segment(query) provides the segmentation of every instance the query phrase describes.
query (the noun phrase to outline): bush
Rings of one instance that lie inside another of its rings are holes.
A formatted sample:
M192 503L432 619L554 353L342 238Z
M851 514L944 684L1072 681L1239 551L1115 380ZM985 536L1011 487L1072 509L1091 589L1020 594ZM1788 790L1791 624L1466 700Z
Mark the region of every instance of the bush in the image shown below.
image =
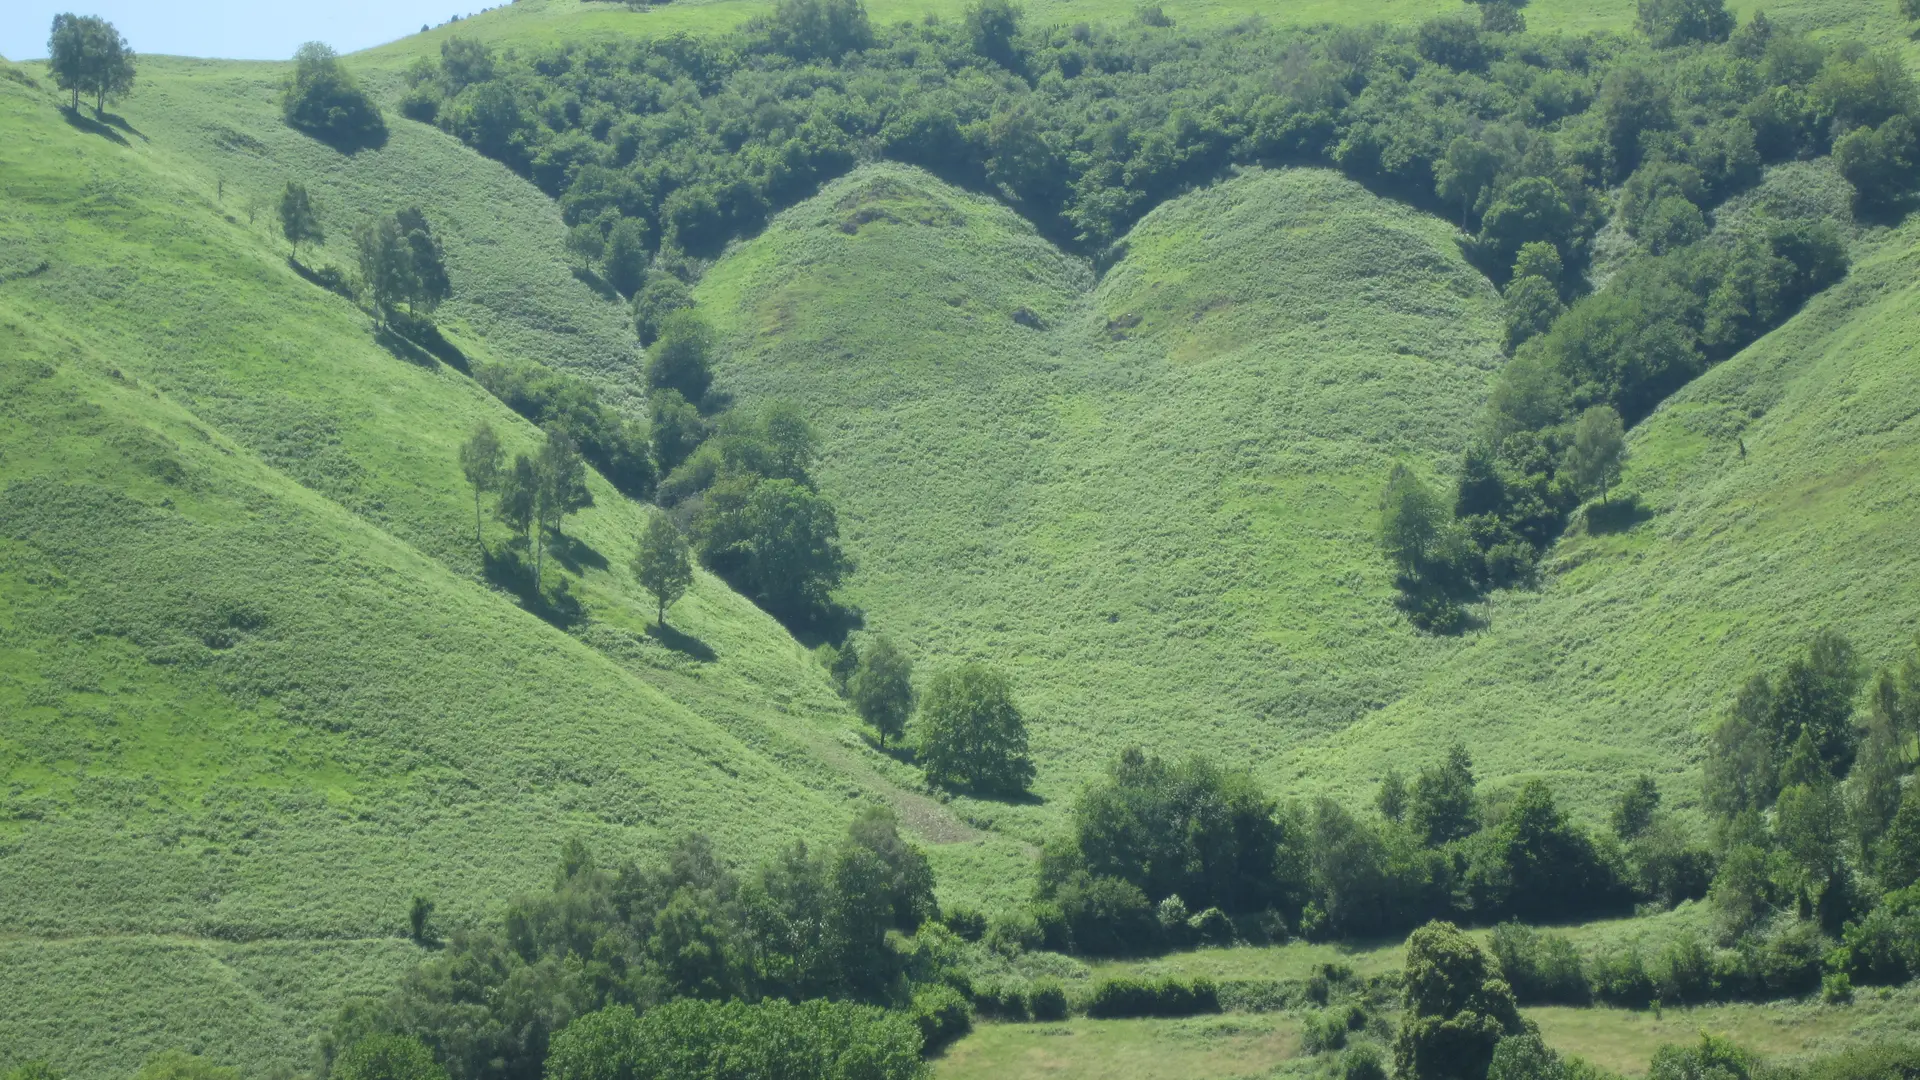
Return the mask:
M1035 951L1045 947L1045 932L1031 907L1001 913L991 921L984 939L989 948L1004 955L1012 956L1024 952Z
M384 144L387 133L381 112L345 71L333 50L318 41L302 45L295 55L296 68L282 94L283 115L288 124L332 144L348 149Z
M982 982L974 985L972 998L974 1006L981 1015L1004 1020L1023 1021L1029 1018L1030 1004L1028 991L1023 985L1013 982Z
M921 1033L924 1053L930 1054L935 1052L968 1033L972 1026L971 1010L965 997L950 986L937 985L920 990L914 996L912 1002L912 1016Z
M1517 922L1508 922L1496 927L1491 938L1490 947L1517 1000L1523 1004L1552 1004L1585 1005L1591 1001L1593 993L1582 959L1571 941L1561 935L1538 932Z
M1627 1008L1643 1008L1655 1001L1656 991L1651 975L1647 972L1643 956L1637 944L1595 956L1588 968L1594 995L1600 1001Z
M986 917L976 909L961 906L957 906L943 913L943 922L955 935L968 942L980 942L986 934L988 925Z
M447 1073L435 1060L428 1048L417 1039L393 1035L363 1038L334 1060L330 1075L331 1080L446 1080Z
M1114 877L1087 877L1082 874L1057 889L1053 897L1064 917L1073 951L1093 955L1111 955L1149 951L1158 948L1161 938L1154 910L1141 890L1129 882Z
M1846 1004L1851 1002L1853 998L1852 981L1845 972L1836 972L1824 976L1822 982L1822 1001L1828 1004Z
M1117 977L1104 980L1096 985L1087 1007L1087 1015L1096 1018L1163 1017L1180 1017L1220 1011L1218 987L1211 979L1198 978L1188 982L1171 977L1158 980L1132 977Z
M629 1008L616 1006L573 1022L555 1036L544 1074L550 1080L678 1080L683 1077L756 1075L820 1077L824 1080L913 1080L923 1074L921 1034L912 1016L872 1007L814 999L797 1005L778 1000L754 1004L680 999L655 1007L639 1018Z
M1350 1032L1362 1030L1367 1023L1367 1012L1360 1006L1351 1004L1321 1010L1308 1018L1302 1031L1302 1047L1309 1053L1316 1054L1346 1048Z
M1033 1018L1037 1021L1058 1021L1066 1019L1068 1014L1068 1001L1065 989L1057 982L1048 980L1035 983L1029 995L1029 1004Z
M1188 923L1188 928L1199 941L1205 944L1220 946L1232 945L1236 936L1232 921L1218 907L1211 907L1191 917Z

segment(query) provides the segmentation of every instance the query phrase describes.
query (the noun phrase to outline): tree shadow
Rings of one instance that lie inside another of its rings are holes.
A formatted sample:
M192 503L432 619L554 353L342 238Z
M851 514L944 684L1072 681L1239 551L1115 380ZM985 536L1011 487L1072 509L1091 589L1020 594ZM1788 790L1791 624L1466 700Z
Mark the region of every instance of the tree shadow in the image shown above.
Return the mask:
M576 265L569 268L574 278L594 291L601 299L609 301L618 301L622 299L618 291L602 277L589 268Z
M1653 517L1653 511L1641 503L1637 493L1626 497L1597 505L1589 504L1586 510L1587 531L1592 535L1606 535L1624 532Z
M883 746L871 732L861 732L860 737L870 748L903 764L912 765L917 764L917 751L911 746L902 742L896 742Z
M571 572L581 575L586 567L602 570L608 569L609 563L603 555L582 540L562 533L556 533L548 544L547 552L549 557L565 566Z
M699 639L666 625L657 623L647 628L646 635L665 647L699 661L709 663L717 661L717 653L709 646Z
M306 281L351 301L356 299L351 283L345 274L336 267L328 266L317 269L308 267L291 254L287 259L287 266Z
M63 105L59 107L60 114L70 126L87 133L98 135L124 147L130 145L124 136L110 126L97 120L87 117L71 107Z
M387 324L379 323L374 326L374 337L376 342L397 358L424 368L432 369L438 366L436 359L431 353L397 332Z
M483 556L483 573L490 583L515 596L524 608L559 629L571 628L583 620L584 612L578 600L573 596L566 578L550 576L545 590L536 589L533 568L517 540L504 548L485 550Z
M137 137L144 142L150 142L149 138L123 117L116 114L96 110L96 117L103 122Z
M395 333L434 358L463 373L470 373L470 362L464 352L447 339L430 317L395 312L387 321L387 325Z
M822 644L832 644L837 647L844 643L848 635L865 627L864 611L857 607L836 602L821 607L817 607L799 616L775 616L798 642L810 650Z

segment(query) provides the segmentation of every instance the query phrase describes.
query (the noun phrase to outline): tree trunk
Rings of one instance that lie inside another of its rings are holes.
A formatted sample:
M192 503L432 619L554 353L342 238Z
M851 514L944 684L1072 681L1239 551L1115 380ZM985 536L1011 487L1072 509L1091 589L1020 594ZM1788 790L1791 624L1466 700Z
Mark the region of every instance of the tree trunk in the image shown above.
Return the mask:
M665 603L664 596L657 596L658 604L657 623L663 630L666 626L664 619Z
M484 542L482 530L481 489L475 485L476 538L476 542L481 548L484 555Z
M71 108L77 115L78 109L79 94L80 92L79 87L76 85L71 88L72 98L72 103Z
M541 596L544 547L544 521L536 521L534 539L536 550L536 594Z

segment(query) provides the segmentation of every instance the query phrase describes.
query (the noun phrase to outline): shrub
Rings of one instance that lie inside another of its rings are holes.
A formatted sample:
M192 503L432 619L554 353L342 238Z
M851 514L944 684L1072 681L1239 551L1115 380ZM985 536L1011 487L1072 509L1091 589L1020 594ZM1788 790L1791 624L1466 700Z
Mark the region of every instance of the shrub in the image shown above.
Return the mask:
M1822 980L1822 1001L1828 1004L1849 1004L1853 998L1853 990L1851 980L1845 972L1835 972L1824 976Z
M1515 921L1496 926L1491 938L1490 947L1510 985L1517 1000L1523 1004L1555 1004L1584 1005L1591 1001L1593 993L1583 961L1573 943L1562 935L1538 932Z
M972 1026L971 1010L967 1001L957 990L945 985L937 985L920 990L913 996L911 1013L922 1037L923 1053L933 1053L968 1033Z
M1027 989L1017 982L983 982L975 985L973 991L973 1004L980 1014L1004 1020L1023 1021L1029 1017L1030 1003Z
M1187 982L1171 977L1158 980L1130 977L1117 977L1104 980L1096 985L1087 1007L1087 1015L1096 1018L1160 1017L1180 1017L1220 1011L1218 989L1211 979L1200 978Z
M333 1064L330 1074L331 1080L446 1080L447 1073L435 1060L428 1048L417 1039L394 1035L366 1037L346 1050Z
M991 921L984 939L987 946L997 952L1010 956L1043 948L1045 944L1044 930L1031 908L1021 908L998 915Z
M1593 958L1588 968L1594 996L1603 1002L1628 1008L1644 1008L1655 999L1656 990L1638 945L1634 944L1624 948L1602 953Z
M1234 942L1235 933L1232 921L1218 907L1211 907L1191 917L1188 926L1193 935L1203 943L1213 945L1230 945Z
M1063 915L1073 951L1093 955L1112 955L1153 950L1160 944L1159 925L1145 895L1132 883L1116 878L1079 875L1056 890L1053 898Z
M957 906L944 913L943 920L946 925L955 935L968 942L978 942L986 935L988 925L986 917L976 909L962 906Z
M1068 1014L1068 1000L1065 990L1058 982L1047 980L1035 983L1029 995L1029 1005L1034 1019L1038 1021L1058 1021L1066 1019Z
M387 131L379 109L345 71L333 50L320 42L307 42L295 54L295 70L284 89L282 99L283 116L288 124L346 150L384 143Z

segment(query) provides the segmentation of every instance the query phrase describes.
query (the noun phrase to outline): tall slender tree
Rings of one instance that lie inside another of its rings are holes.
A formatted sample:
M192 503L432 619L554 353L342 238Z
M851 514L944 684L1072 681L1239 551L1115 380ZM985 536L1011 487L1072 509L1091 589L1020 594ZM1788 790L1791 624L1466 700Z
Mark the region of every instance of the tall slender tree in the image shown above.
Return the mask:
M559 533L566 515L594 504L585 482L585 464L573 440L563 431L551 430L533 461L534 481L534 538L536 559L535 588L541 590L543 582L543 561L547 532Z
M848 694L857 713L877 730L882 748L890 736L897 737L902 733L913 708L912 665L910 658L886 637L877 635L861 650L853 676L848 680Z
M303 243L324 243L325 235L310 196L303 184L289 181L282 195L279 206L279 216L284 237L289 241L293 257L297 259L299 246Z
M484 549L481 508L482 495L499 487L503 454L497 437L489 422L481 420L460 450L460 463L465 477L474 490L476 525L476 542Z

